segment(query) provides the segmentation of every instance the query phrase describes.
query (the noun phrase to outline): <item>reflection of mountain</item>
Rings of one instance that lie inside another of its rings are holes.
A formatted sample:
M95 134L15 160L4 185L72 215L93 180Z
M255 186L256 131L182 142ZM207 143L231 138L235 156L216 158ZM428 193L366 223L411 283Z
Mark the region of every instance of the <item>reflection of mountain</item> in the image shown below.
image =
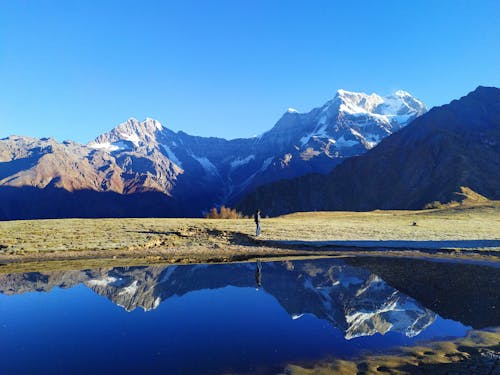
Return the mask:
M424 306L431 309L444 318L460 321L464 325L478 329L500 326L500 268L496 268L480 265L452 263L442 263L411 259L371 258L353 258L346 261L354 267L362 267L381 276L388 284L409 296L416 299Z
M399 332L409 337L416 336L435 320L436 315L416 301L388 285L376 275L364 269L347 265L344 261L323 260L308 262L285 262L265 263L262 268L262 281L264 290L275 297L294 320L305 314L311 314L328 321L343 331L347 339L392 331ZM0 276L0 292L6 294L16 294L35 291L48 291L54 287L69 287L82 283L99 294L105 296L116 304L130 311L140 306L146 311L158 307L162 301L176 295L182 295L196 290L222 288L226 286L247 287L254 287L256 268L254 264L213 265L133 267L61 272L47 274L35 273Z
M281 264L271 264L266 275L262 277L265 290L274 295L284 308L295 317L308 313L329 321L344 332L346 338L351 338L395 331L403 333L407 336L412 337L417 335L435 320L435 314L430 310L424 308L416 301L406 296L388 285L377 276L363 269L349 266L337 261L317 261L313 262L286 262L287 269ZM278 270L269 270L272 266Z

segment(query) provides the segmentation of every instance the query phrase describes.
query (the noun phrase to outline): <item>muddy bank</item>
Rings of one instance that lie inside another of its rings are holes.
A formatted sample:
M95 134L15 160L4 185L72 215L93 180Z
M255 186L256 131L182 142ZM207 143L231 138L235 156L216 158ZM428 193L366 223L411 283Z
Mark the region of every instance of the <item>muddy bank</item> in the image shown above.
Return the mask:
M133 265L168 264L225 263L248 261L259 259L285 259L335 257L365 257L410 258L479 263L500 264L500 257L472 252L428 250L430 249L414 250L392 248L388 249L327 247L321 248L295 245L277 246L272 247L262 246L252 243L252 245L228 245L224 247L210 248L201 246L181 247L175 249L162 247L132 250L109 250L105 251L93 250L69 251L33 252L9 255L0 255L0 273L23 272L62 269L73 269L90 268L96 265L106 267Z
M388 355L367 355L351 361L341 360L336 360L302 366L291 364L286 368L285 373L294 375L317 374L379 374L383 373L398 374L440 375L451 374L468 374L487 375L500 373L500 327L488 330L473 330L464 338L455 340L423 343L418 346L401 348Z

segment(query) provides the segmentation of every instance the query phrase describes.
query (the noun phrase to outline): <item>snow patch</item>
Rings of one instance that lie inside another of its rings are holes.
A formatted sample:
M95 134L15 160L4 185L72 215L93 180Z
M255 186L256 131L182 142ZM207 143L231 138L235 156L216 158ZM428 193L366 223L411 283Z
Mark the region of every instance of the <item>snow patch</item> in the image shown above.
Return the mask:
M326 116L322 116L318 122L315 129L309 134L301 138L300 141L301 146L303 146L307 144L311 138L328 138L328 133L327 135L326 129L327 125L326 124L327 118Z
M104 287L109 285L110 284L114 283L117 279L114 277L109 276L101 279L96 279L88 280L87 283L88 285L93 286L100 286Z
M357 137L364 139L364 138L359 132L352 128L350 128L350 130L351 134L352 134Z
M183 169L182 164L175 154L174 153L169 147L165 145L161 145L167 155L168 158L178 166Z
M145 121L147 123L152 123L155 128L160 131L164 129L163 128L162 124L158 121L154 119L150 118L146 118Z
M87 145L90 148L99 150L103 150L107 152L111 152L115 151L119 149L119 147L108 142L98 143L94 142L92 142Z
M122 289L123 290L118 293L119 297L121 295L127 294L128 295L134 295L136 292L138 288L138 282L136 279L132 284Z
M243 159L238 158L234 160L230 163L231 169L234 169L243 165L248 164L251 160L255 159L255 155L250 155Z
M161 302L161 298L159 297L158 296L155 300L153 305L153 309L155 309L159 306Z
M198 157L193 154L189 155L196 160L203 168L208 173L212 175L218 176L219 175L218 171L216 167L208 158L204 157Z
M136 134L134 134L120 133L120 137L124 138L123 139L131 142L137 147L139 146L140 140L139 136Z

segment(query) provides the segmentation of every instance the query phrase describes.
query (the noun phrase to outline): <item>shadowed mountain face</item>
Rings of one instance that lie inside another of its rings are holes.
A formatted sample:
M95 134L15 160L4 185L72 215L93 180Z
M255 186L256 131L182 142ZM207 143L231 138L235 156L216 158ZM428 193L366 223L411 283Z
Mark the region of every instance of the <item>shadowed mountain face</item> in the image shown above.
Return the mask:
M327 175L313 174L260 187L241 201L239 207L249 213L256 207L265 208L266 214L277 215L296 211L335 210L414 209L422 209L427 203L435 201L446 202L464 199L460 192L465 187L489 199L500 200L500 88L479 87L474 91L460 99L443 106L434 108L414 121L408 126L382 141L379 145L365 154L345 161Z
M99 192L92 190L80 190L72 192L62 189L51 187L40 189L29 187L18 188L6 187L0 189L0 202L7 202L0 206L0 219L11 219L15 218L28 219L49 219L69 216L83 218L108 217L122 218L129 217L160 217L168 215L179 216L192 212L184 209L181 202L159 192L148 192L128 194L121 194L114 192Z
M175 133L151 118L141 122L132 118L85 145L69 141L60 143L53 139L12 136L0 140L0 215L0 219L48 217L177 216L200 216L203 211L218 204L231 204L258 186L286 178L292 178L309 173L327 173L344 159L361 154L372 148L384 138L403 127L427 110L422 103L404 91L399 91L388 97L339 90L334 98L321 107L302 114L291 109L287 111L271 130L255 138L230 140L192 136L182 132ZM128 201L138 202L138 195L144 203L143 207L135 210L122 206ZM36 202L43 202L52 195L58 195L55 209ZM115 198L116 194L135 197L130 199ZM58 190L65 192L44 194L45 190ZM75 201L80 202L86 209L81 209ZM163 195L164 199L158 198L154 193ZM21 189L12 193L12 188Z
M311 314L330 323L341 330L347 339L392 331L411 337L416 336L436 319L435 313L458 320L475 328L499 325L498 315L491 306L498 306L498 296L483 297L491 288L491 281L500 280L499 269L478 266L414 261L418 268L434 267L432 273L422 272L422 277L408 277L407 271L414 268L411 260L399 264L394 273L392 264L354 259L345 261L337 260L295 261L264 263L259 267L254 263L223 265L213 265L136 267L59 272L0 275L0 292L9 295L37 291L48 291L55 287L69 288L81 283L129 311L142 307L145 311L155 309L166 299L204 289L219 289L227 286L244 287L254 287L261 282L263 290L273 296L294 320L305 314ZM470 276L479 270L484 277L476 280L473 288L461 289L462 281L456 286L453 281L461 276L465 284ZM448 283L442 283L441 277L431 277L438 274L447 279ZM390 284L382 279L387 274Z

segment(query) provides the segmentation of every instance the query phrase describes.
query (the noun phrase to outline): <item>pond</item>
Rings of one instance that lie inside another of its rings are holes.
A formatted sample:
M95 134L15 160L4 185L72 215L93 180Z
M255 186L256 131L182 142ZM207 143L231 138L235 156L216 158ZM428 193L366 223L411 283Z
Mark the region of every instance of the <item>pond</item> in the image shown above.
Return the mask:
M280 373L288 363L306 364L330 358L352 358L364 353L384 353L398 346L410 346L422 341L463 337L469 330L500 326L499 303L500 269L484 265L435 262L407 259L371 258L343 258L310 260L201 265L131 267L0 275L0 374L135 374Z

